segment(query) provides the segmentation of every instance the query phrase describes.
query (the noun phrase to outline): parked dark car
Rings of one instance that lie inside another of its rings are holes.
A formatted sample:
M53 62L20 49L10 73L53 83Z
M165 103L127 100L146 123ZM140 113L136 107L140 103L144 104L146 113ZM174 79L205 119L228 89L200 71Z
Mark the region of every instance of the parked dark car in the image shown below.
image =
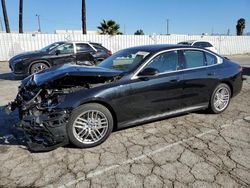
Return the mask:
M86 42L56 42L49 45L38 51L22 53L13 57L9 61L9 66L11 70L14 74L26 76L40 71L46 69L50 68L56 65L62 65L60 64L70 63L82 65L95 65L96 63L101 61L113 54L108 50L100 44L96 43Z
M242 89L242 68L237 64L208 50L194 47L178 45L151 45L129 48L118 52L94 67L81 66L65 64L57 68L46 70L30 76L22 81L16 100L7 107L12 111L18 106L21 120L21 126L30 139L29 145L31 150L48 150L71 142L76 146L82 148L92 147L100 144L105 141L113 130L184 113L208 108L214 113L221 113L228 107L231 97L236 96Z

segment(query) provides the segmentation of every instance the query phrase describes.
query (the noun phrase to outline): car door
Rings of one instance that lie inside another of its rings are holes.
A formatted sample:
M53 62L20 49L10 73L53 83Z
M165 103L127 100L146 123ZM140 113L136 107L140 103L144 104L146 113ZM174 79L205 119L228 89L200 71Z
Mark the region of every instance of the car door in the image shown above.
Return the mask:
M74 44L76 45L76 63L80 65L83 64L85 65L87 62L91 62L91 64L94 64L95 60L92 54L96 52L95 51L89 44L85 43L78 43Z
M217 77L215 73L216 71L208 65L206 52L199 50L184 50L180 52L182 53L181 54L184 67L183 74L183 102L185 107L189 107L199 105L205 105L209 103L211 92L218 81Z
M55 48L51 53L50 59L53 63L53 65L58 65L68 63L75 63L75 60L74 47L72 43L65 43Z
M177 70L179 66L178 61L178 55L177 51L169 51L161 54L152 59L140 72L143 72L145 69L152 68L158 71L157 75L145 77L140 75L140 73L129 82L129 89L126 93L126 102L122 103L122 108L123 112L121 117L118 117L120 122L126 123L126 122L135 120L140 119L149 119L152 117L161 116L168 112L178 109L182 107L182 72Z

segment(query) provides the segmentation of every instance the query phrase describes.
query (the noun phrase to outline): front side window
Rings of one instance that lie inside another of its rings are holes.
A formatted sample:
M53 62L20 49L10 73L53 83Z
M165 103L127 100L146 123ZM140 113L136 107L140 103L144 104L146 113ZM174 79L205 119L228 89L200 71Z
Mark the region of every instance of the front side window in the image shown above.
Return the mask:
M185 61L185 68L192 68L201 67L205 65L205 63L204 52L200 51L192 50L187 50L183 51L183 53Z
M59 45L61 46L57 47L56 51L59 51L60 54L70 54L74 52L73 44L71 43L66 43L68 44Z
M170 51L172 52L167 52L159 55L149 62L149 64L143 69L148 68L152 68L156 69L159 73L163 73L168 72L175 71L177 70L178 60L178 55L177 51Z

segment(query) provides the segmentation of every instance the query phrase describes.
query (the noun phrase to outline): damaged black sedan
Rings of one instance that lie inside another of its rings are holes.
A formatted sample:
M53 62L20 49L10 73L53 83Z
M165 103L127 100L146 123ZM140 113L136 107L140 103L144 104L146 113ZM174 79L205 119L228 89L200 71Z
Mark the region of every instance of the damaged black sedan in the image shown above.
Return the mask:
M92 147L100 144L105 141L113 130L178 114L208 108L215 113L221 113L228 107L231 98L239 93L242 87L242 69L239 65L208 50L189 46L169 45L152 45L129 48L118 52L94 67L87 67L67 64L32 75L22 81L16 100L8 106L9 110L19 109L21 122L20 124L29 139L30 149L37 151L48 150L71 143L80 148Z

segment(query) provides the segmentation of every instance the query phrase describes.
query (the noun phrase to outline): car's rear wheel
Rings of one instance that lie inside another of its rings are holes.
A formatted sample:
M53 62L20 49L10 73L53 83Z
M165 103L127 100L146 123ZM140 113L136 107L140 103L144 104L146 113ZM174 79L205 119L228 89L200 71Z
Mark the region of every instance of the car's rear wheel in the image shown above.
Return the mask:
M98 145L105 141L113 130L113 119L112 115L108 109L104 106L96 103L90 103L81 106L73 111L69 120L67 127L67 134L68 132L69 139L74 145L78 147L83 148L93 147Z
M34 63L31 67L30 70L30 74L33 74L41 71L49 68L49 67L46 63L40 62L36 62L38 63Z
M227 84L221 83L215 89L212 95L210 102L210 109L212 112L217 114L223 112L228 106L230 102L231 96L231 90L229 86Z

